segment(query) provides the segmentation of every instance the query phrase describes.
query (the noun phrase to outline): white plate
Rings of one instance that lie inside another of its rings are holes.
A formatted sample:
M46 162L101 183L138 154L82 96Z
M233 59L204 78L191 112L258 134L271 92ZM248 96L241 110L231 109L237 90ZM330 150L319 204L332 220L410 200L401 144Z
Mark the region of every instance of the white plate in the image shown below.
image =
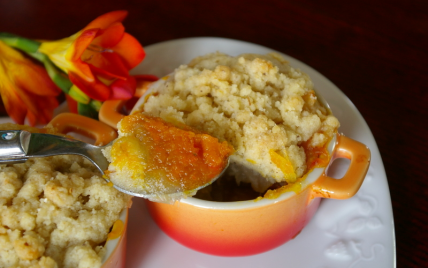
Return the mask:
M335 115L341 122L340 132L367 145L371 149L372 161L366 179L357 195L347 200L324 199L314 217L299 235L293 240L269 252L249 257L218 257L196 252L177 243L162 232L151 219L142 199L134 198L129 217L127 248L127 268L162 268L166 267L183 268L234 268L239 267L254 268L275 267L312 268L386 268L396 267L394 227L392 209L387 180L380 154L370 130L359 112L349 99L331 82L315 70L299 61L281 53L293 66L301 69L311 77L317 90L326 100ZM258 45L234 40L218 38L189 38L160 43L145 47L147 55L142 64L133 70L133 74L154 74L160 77L171 72L181 64L185 64L197 56L212 52L218 51L233 55L244 53L254 53L265 54L274 50ZM343 162L336 166L335 173L340 175L345 167ZM10 118L0 118L0 123L11 122ZM65 105L57 111L66 109Z
M372 151L372 161L366 179L357 195L347 200L336 200L326 199L322 201L319 209L307 227L293 240L269 252L249 257L220 257L203 254L187 248L176 242L163 233L151 219L142 199L134 198L129 220L127 248L127 267L138 268L148 267L203 268L267 267L272 268L280 267L349 268L363 267L368 268L388 268L395 267L395 247L394 228L391 203L386 175L377 146L369 128L359 112L349 99L331 82L312 68L288 56L284 55L293 67L299 68L310 75L318 92L326 99L335 115L341 122L340 132L367 145ZM160 77L169 73L181 64L187 64L192 58L208 53L218 51L233 55L244 53L255 53L264 54L274 50L261 46L234 40L218 38L189 38L164 42L145 47L147 55L142 64L133 70L133 74L154 74Z

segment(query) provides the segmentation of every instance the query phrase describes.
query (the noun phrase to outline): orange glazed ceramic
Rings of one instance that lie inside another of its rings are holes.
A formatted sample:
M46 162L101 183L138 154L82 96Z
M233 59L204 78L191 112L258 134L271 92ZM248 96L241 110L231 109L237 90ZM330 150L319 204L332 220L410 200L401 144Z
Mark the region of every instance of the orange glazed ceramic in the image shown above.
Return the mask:
M185 200L172 205L146 201L151 215L159 227L174 240L188 247L198 251L210 254L224 256L243 256L261 253L281 245L296 236L309 221L317 209L320 202L319 198L310 200L310 189L306 190L293 198L287 198L283 200L263 200L257 201L231 202L220 204L209 204L214 202L192 199Z
M362 183L367 172L370 160L370 152L365 145L341 135L337 135L336 139L332 143L332 161L337 158L346 158L352 160L347 172L342 179L336 179L326 176L325 169L317 168L311 172L301 181L289 188L278 189L271 197L247 201L229 202L216 202L201 200L194 198L187 198L173 204L157 203L146 201L151 215L159 227L167 234L180 243L195 250L210 254L224 256L243 256L261 253L274 248L297 236L310 220L318 208L321 198L345 199L355 195Z
M187 198L173 204L169 204L146 201L147 206L152 217L157 224L165 233L178 242L192 249L209 254L224 256L245 256L265 252L282 244L297 236L310 220L318 208L321 198L347 199L355 195L362 184L370 164L370 151L364 144L337 133L328 146L328 150L331 156L329 164L338 158L350 159L350 164L346 173L341 179L332 178L326 175L327 168L315 168L295 183L289 186L285 186L270 193L268 197L260 198L255 200L232 202L219 202L207 201L194 198ZM119 113L125 103L124 101L106 101L100 109L100 120L114 128L124 115ZM134 110L144 103L146 95L143 95L135 106ZM327 108L326 103L320 98Z

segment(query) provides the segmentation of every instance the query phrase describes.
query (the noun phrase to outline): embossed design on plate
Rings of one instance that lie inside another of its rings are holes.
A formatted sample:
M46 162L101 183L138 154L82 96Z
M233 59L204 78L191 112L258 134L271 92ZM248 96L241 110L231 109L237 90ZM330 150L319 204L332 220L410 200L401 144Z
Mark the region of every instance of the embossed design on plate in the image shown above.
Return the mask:
M358 240L362 237L361 232L375 232L380 228L385 227L377 213L378 205L378 200L372 195L367 194L360 190L352 199L350 209L354 209L357 213L349 214L343 214L342 218L337 219L334 224L326 228L326 234L336 239L328 245L324 252L325 256L329 259L342 263L340 267L356 268L357 267L364 267L364 262L374 260L380 252L384 250L385 246L377 242L372 243L362 240ZM370 177L373 173L369 171L366 177ZM370 182L373 178L368 178Z

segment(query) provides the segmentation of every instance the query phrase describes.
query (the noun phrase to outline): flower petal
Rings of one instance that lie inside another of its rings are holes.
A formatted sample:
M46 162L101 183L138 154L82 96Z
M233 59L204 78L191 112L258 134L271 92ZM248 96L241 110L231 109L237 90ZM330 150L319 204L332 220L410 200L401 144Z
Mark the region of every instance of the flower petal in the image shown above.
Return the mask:
M84 28L83 30L89 29L98 28L104 29L113 24L117 22L121 22L125 19L128 14L128 12L124 10L119 10L115 11L109 12L100 16L95 19Z
M122 23L116 23L105 29L100 31L98 35L91 44L96 45L102 48L110 48L114 46L119 43L121 39L122 39L125 32L125 29Z
M47 53L52 62L66 72L66 73L73 72L75 73L83 79L89 81L93 81L94 77L88 65L82 61L81 57L87 48L91 43L98 33L99 29L92 29L81 32L73 43L68 43L68 47L66 50L66 54L62 53L55 53L55 51L46 50L50 47L46 45L48 43L42 43L41 47L40 52ZM63 46L67 46L64 43ZM50 51L53 54L49 54ZM54 42L48 42L51 43L56 43Z
M60 92L49 78L45 70L31 61L25 58L18 52L10 47L4 46L0 43L0 91L6 110L11 118L16 122L23 125L26 117L31 125L35 125L38 121L45 122L50 120L54 109L58 104L55 96ZM45 94L54 96L39 96Z
M82 32L73 43L72 46L72 51L70 55L70 60L73 61L80 61L82 55L95 38L97 35L99 31L99 29L90 29Z
M6 92L2 91L2 98L9 116L16 122L19 124L24 124L25 118L26 116L29 121L29 124L33 126L37 123L45 124L49 122L52 117L54 109L58 106L58 102L55 97L43 96L39 96L28 92L24 92L18 87L16 87L12 90L14 91L8 90Z
M136 89L136 79L129 75L128 79L124 80L118 79L113 83L112 83L110 87L112 88L112 94L110 98L112 100L126 100L130 99L134 96Z
M24 124L25 119L27 111L26 106L19 97L15 90L13 85L9 83L6 84L4 80L0 85L0 89L1 97L3 101L3 103L8 114L13 120L14 121L19 124Z
M91 98L96 100L103 101L104 101L108 100L111 94L111 89L106 85L101 82L96 78L95 78L93 82L89 82L80 78L78 75L72 72L69 72L69 77L71 82L75 85L82 91Z
M35 126L33 125L40 124L47 124L52 119L54 110L58 105L58 100L54 97L46 97L34 95L31 97L34 104L29 107L27 114L27 118L29 121L30 125Z
M54 41L50 41L42 42L37 52L39 52L48 56L49 58L55 65L66 73L68 73L68 70L74 68L70 59L74 51L74 47L72 45L81 33L79 32L69 37Z
M37 123L37 116L35 114L28 110L26 116L26 117L28 121L31 126L35 126Z
M104 52L102 53L93 53L91 58L87 62L90 66L92 71L95 75L99 74L105 76L106 79L112 78L112 77L121 79L125 79L129 76L128 71L122 60L120 56L115 53Z
M64 96L66 97L67 104L70 112L73 113L77 113L78 111L77 106L77 102L72 98L68 95Z
M139 42L134 37L127 33L125 33L122 39L116 46L112 47L113 50L120 55L125 62L126 65L128 69L129 70L133 68L139 64L144 58L145 56L145 52L143 48Z
M21 62L17 67L17 71L14 73L16 74L14 79L16 84L20 87L24 88L27 91L32 93L36 95L49 96L57 96L62 92L53 82L49 77L45 69L40 66L32 64Z

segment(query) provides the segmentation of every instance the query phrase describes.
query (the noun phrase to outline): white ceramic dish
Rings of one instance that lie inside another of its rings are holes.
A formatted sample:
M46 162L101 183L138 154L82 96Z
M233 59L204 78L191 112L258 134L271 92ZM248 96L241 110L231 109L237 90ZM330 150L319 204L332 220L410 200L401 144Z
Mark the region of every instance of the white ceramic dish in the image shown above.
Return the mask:
M249 257L217 257L197 252L180 245L162 232L151 219L142 199L134 198L129 218L126 267L137 268L154 267L197 268L274 267L355 268L359 267L370 268L395 267L395 243L392 210L387 180L382 161L375 141L366 123L352 102L331 82L312 68L284 54L291 65L301 69L310 75L318 92L324 97L341 123L340 132L367 145L372 151L372 161L366 179L357 195L347 200L322 200L320 207L311 221L295 239L269 252ZM208 53L218 51L233 55L244 53L257 53L264 54L274 50L261 46L234 40L219 38L190 38L169 41L145 47L147 55L142 64L132 71L136 74L154 74L161 77L171 72L181 64L187 63L194 57ZM340 174L346 164L342 162L334 165L335 169L331 172Z

